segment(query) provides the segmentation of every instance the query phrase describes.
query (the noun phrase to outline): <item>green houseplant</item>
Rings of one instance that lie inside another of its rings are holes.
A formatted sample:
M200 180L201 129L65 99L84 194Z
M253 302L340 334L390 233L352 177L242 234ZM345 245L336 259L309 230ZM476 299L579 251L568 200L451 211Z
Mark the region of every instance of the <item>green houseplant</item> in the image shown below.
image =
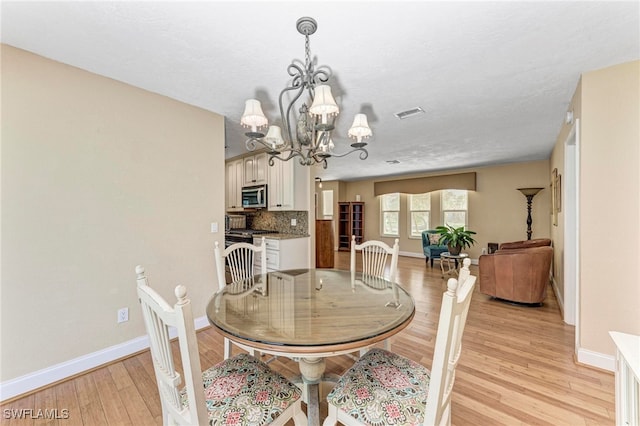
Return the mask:
M458 228L448 225L436 227L436 232L440 235L439 244L448 246L449 252L454 255L458 255L462 249L470 247L477 242L471 236L476 234L476 232L464 229L464 226Z

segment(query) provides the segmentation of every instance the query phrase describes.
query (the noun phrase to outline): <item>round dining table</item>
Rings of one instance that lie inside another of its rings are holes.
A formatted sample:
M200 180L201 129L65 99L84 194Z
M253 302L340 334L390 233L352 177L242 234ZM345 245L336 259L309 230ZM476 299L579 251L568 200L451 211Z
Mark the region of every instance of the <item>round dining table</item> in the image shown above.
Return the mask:
M323 378L326 357L359 351L387 339L405 328L411 321L415 313L414 299L400 286L383 278L365 275L361 273L332 269L296 269L258 274L251 278L231 283L215 293L207 305L206 312L209 321L225 337L245 348L254 349L263 353L293 358L298 361L302 379L306 386L307 417L311 426L319 424L319 384Z

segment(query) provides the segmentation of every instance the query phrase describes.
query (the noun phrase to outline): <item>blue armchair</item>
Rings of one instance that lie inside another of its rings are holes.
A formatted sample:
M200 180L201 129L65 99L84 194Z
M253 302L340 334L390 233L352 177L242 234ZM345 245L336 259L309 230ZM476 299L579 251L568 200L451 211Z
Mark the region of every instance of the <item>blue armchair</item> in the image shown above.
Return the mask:
M434 230L426 230L422 232L422 239L423 251L426 257L425 262L430 262L432 268L434 259L440 259L440 254L448 251L448 247L445 245L438 245L437 240L441 236Z

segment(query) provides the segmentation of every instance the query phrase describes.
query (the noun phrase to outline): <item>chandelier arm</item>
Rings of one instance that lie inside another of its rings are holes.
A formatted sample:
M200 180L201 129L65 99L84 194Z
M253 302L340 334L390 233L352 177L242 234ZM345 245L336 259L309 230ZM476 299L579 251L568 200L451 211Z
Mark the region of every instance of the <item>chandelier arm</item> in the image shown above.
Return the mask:
M333 157L338 157L336 158L344 157L355 152L360 151L359 157L362 161L369 157L368 156L368 151L364 148L355 148L341 154L331 153L332 158Z
M291 125L291 111L295 105L296 101L303 95L305 87L303 84L302 86L297 87L289 86L291 87L286 87L280 92L279 99L279 105L281 117L285 128L285 132L288 139L287 141L293 149L294 145L295 138L293 137ZM292 100L289 103L286 109L286 115L284 108L284 103L283 99L285 94L296 89L298 92L294 95Z
M277 151L271 151L274 153L269 153L270 157L269 164L271 166L275 163L271 160L274 158L284 162L289 160L297 156L304 158L304 155L300 151L293 149L289 148L285 148ZM280 156L287 152L290 153L285 157Z
M312 72L310 76L310 80L315 87L315 84L324 83L328 82L332 75L331 71L328 67L322 66L316 70Z

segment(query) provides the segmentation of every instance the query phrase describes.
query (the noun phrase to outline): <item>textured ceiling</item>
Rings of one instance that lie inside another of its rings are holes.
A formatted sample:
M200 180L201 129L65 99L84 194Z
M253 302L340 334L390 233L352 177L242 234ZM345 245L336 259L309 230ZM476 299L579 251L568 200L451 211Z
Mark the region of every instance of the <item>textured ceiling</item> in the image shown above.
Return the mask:
M2 42L19 48L197 106L226 116L227 158L245 152L243 129L238 125L245 99L258 96L270 121L277 119L277 96L288 80L287 65L294 59L304 60L304 38L294 29L297 18L310 15L318 21L318 30L311 38L311 52L318 64L330 66L334 76L331 86L342 111L337 121L336 152L346 150L346 131L356 112L367 111L374 135L369 141L369 158L362 162L355 155L330 159L328 169L318 173L325 179L353 180L367 177L445 170L548 158L581 73L640 58L640 2L621 2L329 2L309 1L287 2L1 2ZM399 121L393 113L419 106L427 113Z

